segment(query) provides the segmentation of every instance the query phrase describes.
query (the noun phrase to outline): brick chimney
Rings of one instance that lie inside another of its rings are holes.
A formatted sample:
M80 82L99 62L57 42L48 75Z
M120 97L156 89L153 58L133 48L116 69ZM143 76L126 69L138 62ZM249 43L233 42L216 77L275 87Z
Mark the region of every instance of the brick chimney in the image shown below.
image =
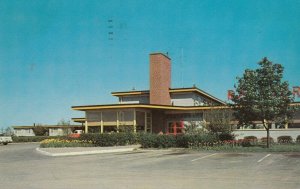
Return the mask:
M171 86L171 60L167 55L160 53L154 53L150 54L150 104L169 105L171 105L171 100L170 96L169 89Z

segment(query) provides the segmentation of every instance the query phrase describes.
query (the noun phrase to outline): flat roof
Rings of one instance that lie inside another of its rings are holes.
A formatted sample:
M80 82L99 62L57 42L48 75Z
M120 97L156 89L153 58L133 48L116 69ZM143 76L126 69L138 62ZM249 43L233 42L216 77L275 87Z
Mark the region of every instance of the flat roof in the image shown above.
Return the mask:
M147 104L106 104L104 105L92 105L74 106L70 107L74 110L84 111L87 110L95 110L112 109L116 109L135 108L141 108L152 109L171 110L180 110L184 111L203 110L223 109L230 109L232 108L226 105L214 106L175 106L167 105ZM292 105L290 106L300 106L300 102L294 102L290 104ZM78 119L85 119L83 118L76 118ZM71 118L74 119L76 119L75 118Z
M107 104L105 105L92 105L76 106L72 106L72 109L75 110L83 111L88 110L93 110L110 109L114 109L133 108L141 108L152 109L171 110L181 110L185 111L194 110L203 110L216 109L220 109L231 108L227 106L175 106L165 105L145 104Z
M71 118L74 122L81 123L85 122L87 120L84 118Z
M194 92L206 97L217 102L221 104L225 105L227 104L223 101L215 97L200 89L196 87L190 87L188 88L170 88L169 91L171 93L179 93ZM150 91L149 90L145 90L135 91L133 90L131 91L114 92L110 93L114 96L118 96L116 97L123 96L140 95L149 95Z

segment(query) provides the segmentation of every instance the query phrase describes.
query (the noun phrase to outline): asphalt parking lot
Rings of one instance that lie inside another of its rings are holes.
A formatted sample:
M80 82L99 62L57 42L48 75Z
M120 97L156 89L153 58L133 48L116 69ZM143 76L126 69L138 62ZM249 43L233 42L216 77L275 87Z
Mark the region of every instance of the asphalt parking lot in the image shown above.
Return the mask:
M87 189L94 188L100 189L121 188L135 189L166 188L178 189L183 188L217 188L232 189L236 188L275 189L296 189L300 188L300 153L235 153L193 152L178 150L140 150L133 152L60 157L51 157L40 154L35 149L39 144L10 144L6 146L0 145L0 188L3 189L51 189L75 189L83 188Z

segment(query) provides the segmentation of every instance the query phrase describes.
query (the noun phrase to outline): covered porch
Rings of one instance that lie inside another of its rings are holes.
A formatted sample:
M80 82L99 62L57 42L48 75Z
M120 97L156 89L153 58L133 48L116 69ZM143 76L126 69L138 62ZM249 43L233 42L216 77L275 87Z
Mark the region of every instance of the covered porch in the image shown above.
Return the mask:
M85 126L85 133L96 133L117 132L124 132L128 131L136 133L137 132L147 132L152 133L152 115L151 111L144 109L132 108L130 109L120 109L98 110L90 110L86 111L86 118L84 126Z

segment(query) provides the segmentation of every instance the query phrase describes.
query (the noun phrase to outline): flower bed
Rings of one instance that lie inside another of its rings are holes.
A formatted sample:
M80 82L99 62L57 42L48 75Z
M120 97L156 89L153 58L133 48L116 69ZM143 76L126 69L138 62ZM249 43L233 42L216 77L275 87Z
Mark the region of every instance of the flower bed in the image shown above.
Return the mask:
M54 147L54 148L59 147L92 147L94 146L91 142L79 140L77 139L46 139L42 141L41 140L40 146L41 148L45 148Z

